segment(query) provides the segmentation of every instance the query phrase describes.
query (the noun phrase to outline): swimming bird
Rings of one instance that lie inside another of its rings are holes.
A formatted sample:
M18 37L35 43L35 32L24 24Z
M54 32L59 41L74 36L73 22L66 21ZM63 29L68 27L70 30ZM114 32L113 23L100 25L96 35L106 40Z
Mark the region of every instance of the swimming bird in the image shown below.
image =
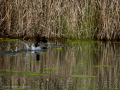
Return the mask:
M37 41L35 45L35 47L38 47L39 45L40 39L38 34L37 38L36 42Z
M46 39L42 38L39 40L44 43L47 43L48 41Z
M40 47L41 47L43 49L47 49L47 47L41 46L40 46L40 42L47 43L48 41L46 39L42 38L40 40L39 34L36 39L37 43L36 41L35 45L32 45L32 47L35 46L37 50L39 46Z
M49 42L45 39L45 37L40 39L39 34L37 37L37 43L41 42L45 43Z
M41 46L40 45L38 41L35 45L35 47Z
M40 45L36 47L33 43L31 46L31 50L41 50L41 46Z
M48 42L45 38L41 38L40 40L39 34L36 39L37 42L35 43L35 47L37 47L41 45L39 44L40 42L47 43Z

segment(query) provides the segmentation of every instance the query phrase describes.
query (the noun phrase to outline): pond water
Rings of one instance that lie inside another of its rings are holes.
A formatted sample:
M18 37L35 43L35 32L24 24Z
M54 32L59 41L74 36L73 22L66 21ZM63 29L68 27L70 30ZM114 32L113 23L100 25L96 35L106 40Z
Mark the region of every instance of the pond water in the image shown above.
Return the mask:
M0 40L0 90L10 90L8 89L17 90L119 90L120 88L120 68L119 70L120 64L120 43L118 42L110 42L88 41L82 41L84 40L72 41L68 40L65 42L58 42L61 44L57 44L52 42L46 45L45 44L41 44L41 49L37 50L32 50L31 48L34 42L34 41L31 40L27 41L16 40L12 39L13 40Z

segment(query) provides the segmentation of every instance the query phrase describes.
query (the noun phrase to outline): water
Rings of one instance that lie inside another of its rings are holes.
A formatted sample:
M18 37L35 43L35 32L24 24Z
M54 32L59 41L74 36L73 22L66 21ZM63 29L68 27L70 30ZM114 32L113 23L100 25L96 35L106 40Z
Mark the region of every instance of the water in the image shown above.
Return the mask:
M118 42L109 42L87 41L77 41L61 42L61 44L57 44L57 45L50 42L50 43L43 45L42 43L38 50L36 49L31 49L35 47L33 46L34 41L24 41L14 40L8 41L10 40L4 40L6 41L1 40L0 43L0 90L7 90L11 89L16 90L119 90L120 88L119 84L120 78L120 72L119 68L120 60L120 43Z

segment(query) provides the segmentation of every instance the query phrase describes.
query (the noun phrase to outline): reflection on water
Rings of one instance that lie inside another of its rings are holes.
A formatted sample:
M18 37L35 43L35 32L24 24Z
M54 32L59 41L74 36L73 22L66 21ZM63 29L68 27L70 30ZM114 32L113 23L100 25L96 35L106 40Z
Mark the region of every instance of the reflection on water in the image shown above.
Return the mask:
M85 41L72 41L64 43L60 45L56 45L46 46L45 50L44 48L38 51L28 50L26 52L26 45L22 42L24 41L1 41L0 44L0 90L8 89L27 90L28 88L31 90L107 90L111 90L117 89L119 90L119 83L120 79L119 78L120 74L119 65L120 49L119 47L120 43L105 42ZM32 40L25 43L29 46L33 44Z

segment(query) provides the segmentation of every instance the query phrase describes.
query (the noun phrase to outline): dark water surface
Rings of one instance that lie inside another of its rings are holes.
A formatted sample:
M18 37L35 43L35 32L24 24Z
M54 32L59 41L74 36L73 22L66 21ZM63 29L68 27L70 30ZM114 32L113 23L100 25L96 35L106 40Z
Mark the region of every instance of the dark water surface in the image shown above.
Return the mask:
M109 42L87 41L70 41L62 43L59 45L51 44L53 45L46 45L42 44L41 50L35 50L27 49L27 45L31 47L31 46L34 42L35 41L31 41L9 40L0 40L0 90L10 90L8 89L17 90L120 90L120 59L120 43L118 42Z

